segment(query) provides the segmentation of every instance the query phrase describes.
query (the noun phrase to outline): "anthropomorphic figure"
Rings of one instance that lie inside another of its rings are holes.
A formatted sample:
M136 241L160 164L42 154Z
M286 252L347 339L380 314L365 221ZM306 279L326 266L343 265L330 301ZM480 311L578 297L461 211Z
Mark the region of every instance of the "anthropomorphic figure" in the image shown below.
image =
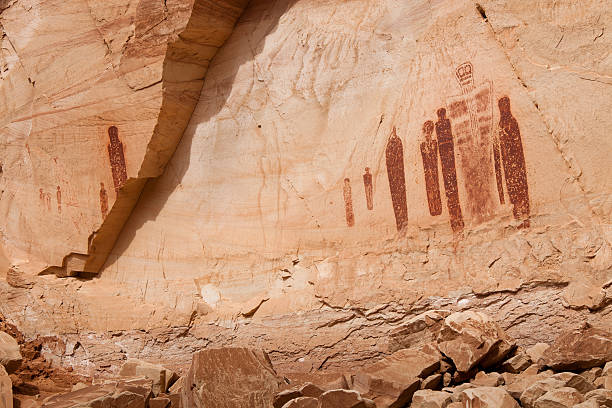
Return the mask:
M344 178L343 194L345 205L345 212L347 225L350 227L354 226L355 220L352 202L352 194L350 182L350 178Z
M108 196L103 182L101 182L100 185L100 208L101 210L102 218L105 219L108 213Z
M428 121L423 124L423 140L420 145L424 171L425 180L425 184L430 214L436 217L442 213L442 206L440 192L438 169L438 147L437 142L432 136L434 129L434 122Z
M370 168L366 166L364 175L363 176L364 185L366 200L367 209L369 210L373 210L373 192L372 175L370 172Z
M518 123L511 112L509 97L505 96L499 99L498 104L500 113L499 132L499 141L506 185L510 202L513 206L513 214L516 219L522 221L521 227L530 227L530 209L526 167L520 131Z
M386 164L391 197L396 221L397 230L400 231L407 225L407 214L406 191L403 152L403 145L396 132L396 128L394 127L386 148Z
M109 138L110 140L107 146L112 173L115 190L118 191L123 186L127 179L127 173L123 145L119 138L117 127L111 126L108 130Z
M438 120L435 125L439 153L441 162L442 172L448 209L450 217L451 228L455 232L463 231L464 223L459 199L454 152L454 145L450 121L446 116L446 109L441 108L437 110Z

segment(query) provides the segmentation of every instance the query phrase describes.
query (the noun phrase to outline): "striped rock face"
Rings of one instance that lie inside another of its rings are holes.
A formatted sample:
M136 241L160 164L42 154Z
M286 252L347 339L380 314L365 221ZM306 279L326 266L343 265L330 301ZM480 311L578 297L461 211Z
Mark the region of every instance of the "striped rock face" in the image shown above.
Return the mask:
M111 370L136 349L140 358L187 365L193 350L206 345L264 347L279 369L337 368L382 356L388 332L427 309L484 310L523 347L552 340L561 330L587 318L597 324L610 296L612 186L610 152L610 36L602 34L612 11L603 2L539 1L536 7L521 1L379 0L180 1L100 2L82 0L63 4L20 0L2 10L0 21L3 30L1 104L1 250L8 283L0 282L1 312L27 332L64 337L67 351L55 351L80 370Z

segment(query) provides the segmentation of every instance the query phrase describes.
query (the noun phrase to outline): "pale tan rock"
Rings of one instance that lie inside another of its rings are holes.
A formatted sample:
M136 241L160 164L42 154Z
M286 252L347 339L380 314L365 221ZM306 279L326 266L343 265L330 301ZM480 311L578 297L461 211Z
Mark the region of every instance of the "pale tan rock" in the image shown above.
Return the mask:
M272 406L274 394L282 383L273 368L267 354L263 351L243 348L223 348L221 349L205 349L194 353L191 366L183 381L191 386L182 388L182 403L184 407L203 408L204 406L214 408L228 408L247 404L252 408Z
M499 373L493 372L492 373L478 372L474 378L469 382L476 387L496 387L504 384L505 380Z
M119 373L120 376L129 377L144 377L153 380L153 391L154 395L167 392L169 387L176 379L177 375L173 372L159 365L136 359L128 359L123 365Z
M600 406L595 399L590 399L578 404L574 405L573 408L600 408Z
M534 363L537 363L543 355L546 350L551 346L545 343L538 343L530 347L525 350L526 353Z
M388 346L390 353L401 349L414 347L437 341L436 340L445 318L452 312L445 310L430 310L416 316L403 325L395 329L389 334Z
M367 404L357 391L349 390L330 390L321 395L318 400L318 408L368 408ZM400 407L400 404L396 406Z
M608 407L608 408L612 407L612 390L601 389L597 389L589 392L584 396L587 401L592 399L596 401L601 406Z
M461 396L463 391L464 391L468 389L476 388L473 384L469 383L465 383L459 385L455 387L446 387L442 389L442 391L451 393L451 397L453 402L457 402L460 401Z
M378 362L365 368L361 371L351 376L352 389L357 390L364 397L373 400L377 405L400 406L409 402L414 392L419 389L421 381L418 377L426 377L439 368L441 356L437 352L426 345L417 349L404 349L398 351Z
M87 388L88 386L87 384L80 382L78 382L78 383L72 386L71 391L77 391L81 389Z
M610 361L606 363L601 373L602 376L608 376L612 375L612 361Z
M557 379L563 381L565 387L570 387L575 389L582 394L585 394L595 389L594 384L588 381L583 377L577 374L568 372L565 372L556 374L551 377L553 379Z
M597 310L604 306L606 299L606 295L603 289L599 286L592 285L587 282L577 281L579 282L572 282L564 289L562 297L565 305L571 308L587 308L590 310Z
M556 378L545 378L534 383L530 386L521 394L520 399L521 405L526 408L531 408L535 407L536 401L542 396L548 392L565 386L565 382L560 379Z
M460 400L464 403L464 406L473 407L477 406L481 407L512 408L521 406L502 388L500 387L478 387L472 388L463 391L460 396Z
M292 400L303 396L300 390L289 389L291 390L285 390L280 392L275 395L273 400L273 404L272 404L274 408L280 408L284 406L288 402Z
M43 405L44 408L54 408L87 407L95 408L100 407L135 408L146 408L152 392L151 388L152 384L151 380L145 379L133 379L135 380L107 381L103 384L95 385L77 390L69 393L56 395L46 400Z
M12 381L4 367L4 366L0 365L0 406L4 408L13 408L13 402Z
M506 377L505 383L506 383L504 387L509 394L515 399L519 400L524 392L538 381L543 379L550 378L553 374L547 371L540 373L537 370L537 366L531 366L535 369L529 369L522 373L517 375L511 375L511 377Z
M525 353L518 353L518 354L505 361L500 368L503 371L516 374L525 370L531 365L532 361L530 357Z
M440 351L451 359L459 372L468 372L478 364L488 359L499 361L503 356L511 351L512 345L511 341L498 324L493 321L485 314L477 312L458 312L450 315L446 318L437 340Z
M316 385L308 382L303 385L299 388L299 392L300 392L302 396L307 397L317 398L326 390L324 390Z
M594 367L592 368L584 371L580 373L581 376L592 383L598 378L603 375L603 371L601 367Z
M585 401L585 399L582 394L575 389L570 387L564 387L549 391L545 394L537 399L535 403L535 408L555 408L572 407Z
M20 351L20 347L16 340L11 336L7 333L0 331L0 365L4 366L4 367L8 373L13 373L20 365L22 361L22 356Z
M424 390L420 390L415 392L413 396L412 401L410 406L414 408L444 408L448 406L452 401L451 394L446 392L438 391Z
M589 325L583 325L582 327L567 331L557 338L551 346L543 355L540 361L543 364L556 370L568 370L585 369L605 364L608 361L612 360L612 329L590 327Z
M597 378L594 382L595 387L600 388L609 389L607 390L612 390L612 376L610 375L606 375L608 376L603 376L599 378Z
M319 402L316 398L308 397L299 397L291 400L282 406L282 408L318 408Z

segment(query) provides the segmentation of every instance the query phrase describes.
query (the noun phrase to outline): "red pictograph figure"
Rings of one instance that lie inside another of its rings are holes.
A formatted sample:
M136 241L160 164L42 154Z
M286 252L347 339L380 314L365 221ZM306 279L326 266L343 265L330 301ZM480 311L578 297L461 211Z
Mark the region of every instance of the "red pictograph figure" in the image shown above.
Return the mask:
M386 159L387 171L392 202L396 221L397 230L400 231L407 225L407 214L406 191L404 166L403 151L403 145L396 132L396 128L394 127L386 148Z
M498 192L499 196L500 204L505 204L504 192L502 175L501 162L499 141L496 137L493 142L493 146L494 162L496 179Z
M370 169L371 168L367 167L365 168L365 172L363 175L363 179L365 192L367 209L369 210L373 210L373 193L372 174L370 173Z
M343 194L345 205L346 221L348 226L351 227L355 225L355 219L353 210L352 199L352 194L350 182L350 178L344 178Z
M107 145L115 190L119 190L127 180L127 174L124 153L123 145L118 136L118 129L114 126L110 126L108 132L110 141L108 145Z
M60 186L57 186L56 196L57 200L57 208L59 213L61 213L61 191Z
M100 207L103 220L104 219L106 218L108 211L108 196L103 182L101 182L100 185Z
M442 211L442 206L440 194L438 167L438 150L437 141L432 138L434 127L433 121L426 121L423 126L423 132L424 140L420 145L424 171L425 180L425 184L430 214L434 216L440 215Z
M445 191L450 219L451 227L454 232L459 232L463 230L464 224L461 208L459 200L455 162L454 151L454 146L450 121L446 117L446 109L442 108L437 110L438 120L435 125L439 152L441 162Z
M523 221L521 227L526 228L530 226L530 212L527 175L522 141L519 128L518 123L511 113L509 97L505 96L499 99L498 104L500 113L499 132L501 155L508 194L510 202L513 206L513 214L516 219Z

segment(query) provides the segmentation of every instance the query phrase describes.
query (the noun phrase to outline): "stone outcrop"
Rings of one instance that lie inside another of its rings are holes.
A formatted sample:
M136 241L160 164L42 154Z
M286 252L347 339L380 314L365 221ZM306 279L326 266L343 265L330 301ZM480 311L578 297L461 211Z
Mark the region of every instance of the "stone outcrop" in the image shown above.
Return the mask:
M260 350L254 350L242 348L229 348L227 349L206 349L195 353L188 373L185 377L181 394L183 406L197 408L229 408L243 406L267 408L272 405L275 393L283 382L274 370L267 354Z
M601 366L612 359L612 329L606 329L591 327L587 324L577 329L567 331L560 336L544 353L540 361L544 365L559 370L573 370L586 369L597 366Z
M136 359L129 359L121 368L118 375L128 377L137 377L141 376L146 378L152 380L152 388L154 395L158 395L160 392L165 393L168 389L177 379L177 375L173 372L159 365L154 364Z
M19 345L15 339L7 333L0 331L0 365L4 366L4 367L8 373L12 373L18 368L22 361L22 358Z
M12 382L8 374L3 365L0 364L0 406L4 408L13 408L13 401Z

